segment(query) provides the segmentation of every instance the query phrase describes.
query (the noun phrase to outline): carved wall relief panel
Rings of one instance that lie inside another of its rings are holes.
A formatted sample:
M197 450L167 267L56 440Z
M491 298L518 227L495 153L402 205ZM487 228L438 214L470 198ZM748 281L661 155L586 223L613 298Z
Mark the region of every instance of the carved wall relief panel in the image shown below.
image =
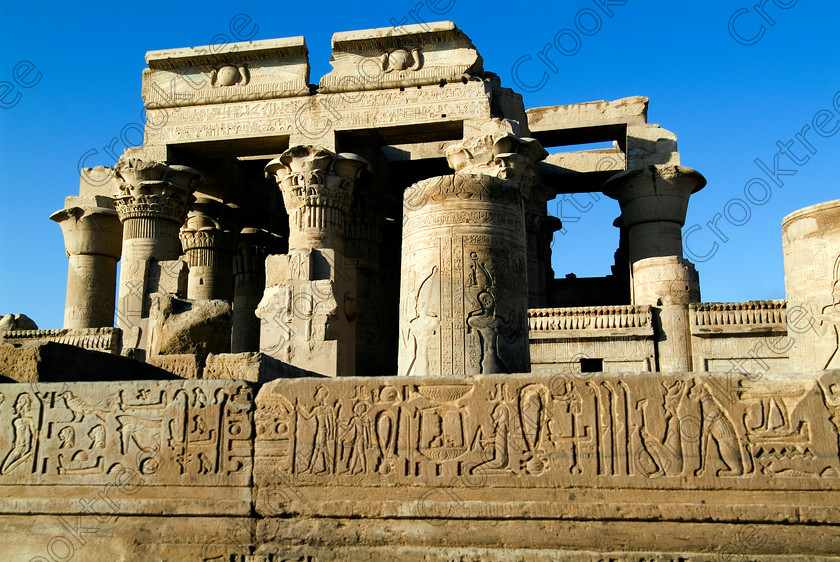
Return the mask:
M608 374L561 374L402 379L384 378L345 378L327 381L305 380L276 381L265 386L257 397L255 479L259 496L279 486L399 487L492 488L593 488L779 490L819 490L840 487L840 451L837 438L840 414L840 379L836 373L819 378L766 375L758 380L716 374L705 377L648 373L630 377Z
M149 381L110 383L40 383L36 385L2 385L2 395L13 398L0 401L0 426L7 428L0 435L0 484L80 484L99 485L112 482L122 474L137 475L145 485L244 486L250 481L253 431L251 418L253 391L247 383L206 381Z

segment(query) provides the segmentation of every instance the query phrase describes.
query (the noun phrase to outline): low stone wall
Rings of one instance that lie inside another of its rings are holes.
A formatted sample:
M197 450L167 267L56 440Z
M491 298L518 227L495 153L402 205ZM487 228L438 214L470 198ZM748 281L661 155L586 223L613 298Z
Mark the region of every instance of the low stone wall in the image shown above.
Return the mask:
M692 363L694 371L729 372L759 376L769 372L783 373L789 371L789 355L797 334L788 337L786 306L785 300L762 300L756 301L725 303L695 303L689 305L692 358Z
M579 372L592 360L597 361L595 370L610 372L644 372L657 370L657 362L661 363L662 343L670 338L690 337L691 364L694 371L729 372L755 376L771 372L780 373L789 371L789 354L799 335L788 336L785 300L766 300L730 303L688 303L688 326L679 325L678 335L665 333L658 319L661 312L656 306L624 305L539 309L529 309L529 336L532 371L537 372L559 368L569 372Z
M259 385L242 381L160 381L0 384L0 542L10 560L131 559L237 560L426 559L515 560L599 559L595 551L620 560L662 557L713 560L743 555L755 560L794 555L828 558L840 551L840 373L752 377L707 373L618 375L555 373L442 378L298 378Z
M0 331L0 343L19 344L34 342L52 342L75 346L90 350L118 354L121 347L122 331L117 328L102 328L68 329L36 330L24 330Z
M531 370L535 372L560 369L570 372L580 372L586 365L581 360L600 360L595 370L611 372L645 372L655 370L655 345L651 306L613 305L602 306L537 309L529 309L529 331Z

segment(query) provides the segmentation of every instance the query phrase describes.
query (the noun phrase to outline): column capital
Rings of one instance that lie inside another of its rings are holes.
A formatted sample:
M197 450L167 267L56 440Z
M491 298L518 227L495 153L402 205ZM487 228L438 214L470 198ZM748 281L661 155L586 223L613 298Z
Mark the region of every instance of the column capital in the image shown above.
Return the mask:
M498 130L479 136L468 137L446 148L446 158L451 168L459 175L483 175L505 180L511 180L523 191L522 195L526 197L530 194L530 189L538 176L537 163L547 157L548 153L536 139L519 137L498 127Z
M650 165L645 167L632 169L613 175L605 182L603 191L609 197L617 200L621 206L624 225L630 227L643 222L669 221L684 225L689 196L706 186L706 179L697 171L687 167L676 165Z
M355 181L368 164L363 158L351 153L336 153L321 147L310 145L300 145L289 149L265 166L266 177L273 177L282 191L284 202L290 221L290 248L330 248L339 245L343 234L344 220L350 206Z
M82 201L78 201L80 205L72 205L73 199L84 199L82 198L67 198L71 205L52 214L49 218L59 224L63 232L66 250L68 257L75 255L100 255L119 260L121 253L123 227L114 208L84 205Z
M614 175L606 181L603 190L606 195L618 201L622 210L621 220L628 232L628 251L630 263L646 258L672 256L682 257L683 251L681 229L684 224L690 195L706 186L706 179L696 170L677 165L650 165L645 167L631 169Z
M231 208L220 201L199 197L189 210L184 224L181 228L179 235L183 250L189 256L192 250L213 250L231 253L235 251L237 240L237 231L230 228L230 219L227 215L231 213Z
M156 218L169 220L181 224L184 220L194 187L201 180L201 174L193 168L179 165L168 165L162 162L148 161L122 156L115 166L114 171L119 191L115 194L115 207L121 221L137 218Z

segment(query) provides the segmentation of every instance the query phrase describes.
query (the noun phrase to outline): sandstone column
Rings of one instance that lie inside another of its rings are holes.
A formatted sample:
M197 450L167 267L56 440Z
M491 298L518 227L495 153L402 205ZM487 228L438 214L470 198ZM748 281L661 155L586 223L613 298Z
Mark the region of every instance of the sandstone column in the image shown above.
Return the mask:
M160 290L171 291L179 286L182 269L177 262L180 253L179 230L184 222L194 187L201 175L192 168L155 162L148 162L123 156L113 170L119 184L115 207L123 226L123 261L120 278L118 305L118 325L123 331L124 352L134 349L145 349L149 308L149 295Z
M265 288L265 268L266 256L280 244L280 237L257 228L248 227L241 230L237 249L233 258L234 290L231 353L254 352L259 351L260 327L260 320L255 313Z
M659 370L663 372L688 372L692 370L689 310L689 303L700 301L700 294L698 276L693 264L677 256L644 258L633 264L633 272L634 305L651 305L654 318L654 329Z
M378 368L388 353L387 346L393 347L394 342L382 337L383 315L383 285L380 250L383 242L385 215L384 199L386 194L380 189L376 189L368 181L361 191L356 185L353 204L345 227L345 255L352 261L356 274L356 296L358 311L356 322L356 370L359 375L383 374Z
M692 169L677 165L651 165L646 167L625 171L611 177L604 186L605 195L618 200L622 211L621 222L627 230L629 259L631 266L633 304L650 304L653 308L659 370L669 372L685 372L691 370L691 354L688 303L699 301L699 285L694 265L683 259L682 236L681 229L684 224L690 195L702 189L706 182L702 175Z
M464 375L530 371L527 316L528 292L525 221L523 201L528 195L534 180L536 162L548 155L536 140L519 138L499 127L495 132L466 140L447 148L447 157L456 174L427 179L412 186L405 192L400 303L399 375Z
M70 329L108 327L113 325L117 262L120 258L122 243L122 225L113 206L113 199L104 196L84 197L67 197L65 208L53 214L50 218L61 226L69 262L64 327Z
M355 181L368 163L354 154L337 154L317 146L295 146L266 166L266 174L275 178L282 192L289 219L289 250L287 254L268 257L266 261L266 289L257 311L261 320L260 341L261 351L298 367L329 376L348 376L355 373L355 270L343 254L344 223L351 201Z
M206 198L198 198L188 213L186 221L179 234L186 262L189 266L187 281L187 298L191 300L203 300L218 299L232 301L234 289L233 278L233 255L236 245L236 233L228 229L224 223L230 217L224 216L231 212L229 208L220 202Z
M549 276L548 272L551 267L551 244L554 232L562 227L561 220L547 215L547 201L553 196L545 184L537 183L533 188L525 204L526 245L527 253L528 279L528 302L529 308L536 308L545 307L547 302L547 287L546 282Z
M840 199L806 207L788 215L782 220L782 229L787 309L788 337L792 339L792 347L790 351L790 363L792 371L798 373L813 373L829 369L840 369Z
M705 178L695 170L677 165L651 165L644 168L627 170L611 177L604 185L604 193L619 202L624 226L628 229L630 263L649 257L683 256L681 228L684 224L690 195L702 189L706 183Z

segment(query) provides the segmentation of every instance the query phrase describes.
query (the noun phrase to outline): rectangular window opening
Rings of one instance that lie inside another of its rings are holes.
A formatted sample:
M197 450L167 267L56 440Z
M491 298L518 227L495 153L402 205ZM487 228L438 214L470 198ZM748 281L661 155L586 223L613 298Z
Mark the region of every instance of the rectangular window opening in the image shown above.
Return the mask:
M589 373L594 372L603 372L603 358L581 358L580 361L581 372Z

